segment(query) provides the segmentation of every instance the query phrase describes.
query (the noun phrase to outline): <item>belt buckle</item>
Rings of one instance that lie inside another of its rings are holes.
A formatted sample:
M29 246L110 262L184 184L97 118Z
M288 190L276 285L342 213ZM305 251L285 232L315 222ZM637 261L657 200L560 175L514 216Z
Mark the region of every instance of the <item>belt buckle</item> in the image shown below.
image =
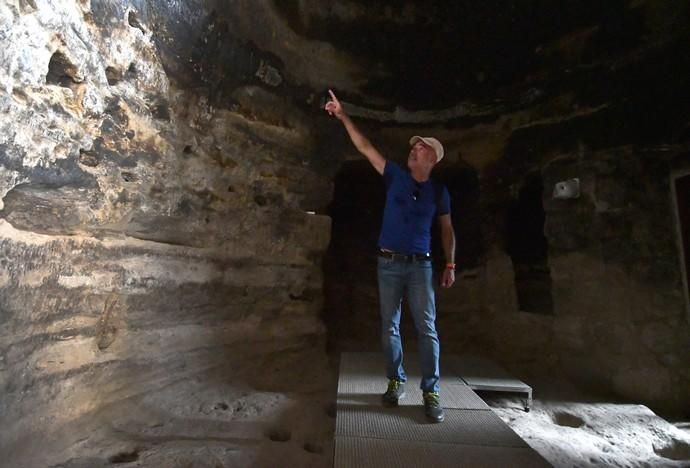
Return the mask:
M379 251L379 255L395 260L400 260L406 262L419 262L428 260L432 257L427 254L405 254L397 252L382 250Z

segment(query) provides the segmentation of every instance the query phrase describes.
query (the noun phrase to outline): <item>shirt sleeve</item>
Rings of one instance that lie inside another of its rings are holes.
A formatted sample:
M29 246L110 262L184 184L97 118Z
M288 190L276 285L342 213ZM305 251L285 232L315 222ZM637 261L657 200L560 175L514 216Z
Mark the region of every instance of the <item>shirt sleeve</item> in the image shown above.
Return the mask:
M386 189L390 187L394 179L398 177L402 171L399 165L392 161L386 160L383 173L384 183L385 181Z
M437 208L437 215L440 216L446 215L450 213L450 198L448 190L444 184L439 202L439 206Z

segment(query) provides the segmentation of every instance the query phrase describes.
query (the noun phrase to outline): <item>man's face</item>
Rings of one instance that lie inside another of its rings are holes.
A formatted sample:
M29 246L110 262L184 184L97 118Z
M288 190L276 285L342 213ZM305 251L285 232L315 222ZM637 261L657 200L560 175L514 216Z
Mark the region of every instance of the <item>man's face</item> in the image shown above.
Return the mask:
M421 168L430 170L436 163L436 154L433 148L422 141L418 141L411 147L408 159L408 166L410 169Z

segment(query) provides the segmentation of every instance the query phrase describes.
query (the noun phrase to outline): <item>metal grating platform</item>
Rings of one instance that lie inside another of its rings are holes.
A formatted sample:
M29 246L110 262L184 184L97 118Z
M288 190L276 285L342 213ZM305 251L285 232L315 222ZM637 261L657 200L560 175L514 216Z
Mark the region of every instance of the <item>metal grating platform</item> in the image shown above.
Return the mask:
M338 386L339 403L351 405L379 405L381 398L381 393L386 389L387 381L383 369L381 353L343 353L340 365L341 371ZM442 403L445 408L485 410L490 408L460 378L441 378L441 393ZM419 406L422 402L422 392L419 386L421 379L421 373L415 355L411 355L410 362L405 364L408 381L405 386L406 397L399 402L401 406Z
M353 454L351 458L347 459L336 457L335 468L381 468L420 467L431 466L435 468L503 468L507 467L544 468L551 466L542 458L535 455L533 450L528 448L498 447L463 445L453 445L423 442L412 442L395 440L367 439L359 437L338 437L335 442L336 452ZM352 460L357 460L357 464L352 464Z
M420 403L415 407L410 406L393 409L376 406L339 406L336 425L336 435L397 440L436 442L449 444L486 445L514 447L527 447L524 441L505 424L491 411L477 411L450 409L445 409L445 421L441 424L430 423L426 420Z
M352 406L361 405L379 405L381 401L381 394L386 388L387 383L385 379L379 378L371 381L360 380L343 384L338 390L338 402ZM475 410L488 410L489 408L479 396L466 385L452 385L441 382L441 402L444 408ZM410 382L405 388L406 396L398 402L402 406L418 406L422 404L422 391Z
M529 385L514 377L495 363L485 358L469 355L463 355L459 356L451 356L446 359L450 372L459 375L464 382L473 390L486 391L511 392L520 393L524 394L526 399L525 404L525 410L529 411L532 404L532 389Z
M336 453L349 456L336 457L334 467L339 468L390 468L413 467L454 468L502 468L511 467L534 468L546 468L551 466L542 458L536 455L531 448L498 447L486 446L456 445L422 442L414 442L385 439L372 439L357 437L341 437L336 437Z
M456 357L442 361L441 400L445 410L445 421L440 424L429 423L424 417L421 393L418 387L420 373L414 355L406 355L405 369L408 376L407 395L398 408L384 408L381 404L381 394L385 390L387 381L384 374L381 353L342 353L338 391L335 458L335 467L382 467L386 466L407 467L432 466L436 468L448 466L497 467L501 466L522 467L548 467L548 463L532 449L496 415L489 408L454 371L458 363Z

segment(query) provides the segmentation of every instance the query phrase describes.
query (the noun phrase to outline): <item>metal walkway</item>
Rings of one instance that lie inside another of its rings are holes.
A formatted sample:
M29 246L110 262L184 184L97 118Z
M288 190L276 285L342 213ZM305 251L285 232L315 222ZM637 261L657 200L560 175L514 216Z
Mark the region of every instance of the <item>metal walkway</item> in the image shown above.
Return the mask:
M457 467L530 467L541 468L550 466L537 452L532 449L489 408L460 377L455 370L462 361L456 357L442 358L441 400L445 413L445 422L438 424L429 423L425 418L422 405L422 395L419 389L420 373L416 355L405 353L405 367L408 378L405 397L398 408L384 408L381 404L381 395L387 386L381 353L342 353L341 358L338 391L335 452L334 464L336 468L430 467L434 468Z
M532 403L532 388L528 385L520 380L513 377L507 372L496 364L488 359L476 356L466 355L458 356L453 355L445 357L448 362L448 367L466 383L472 390L520 393L525 395L525 410L530 411Z

